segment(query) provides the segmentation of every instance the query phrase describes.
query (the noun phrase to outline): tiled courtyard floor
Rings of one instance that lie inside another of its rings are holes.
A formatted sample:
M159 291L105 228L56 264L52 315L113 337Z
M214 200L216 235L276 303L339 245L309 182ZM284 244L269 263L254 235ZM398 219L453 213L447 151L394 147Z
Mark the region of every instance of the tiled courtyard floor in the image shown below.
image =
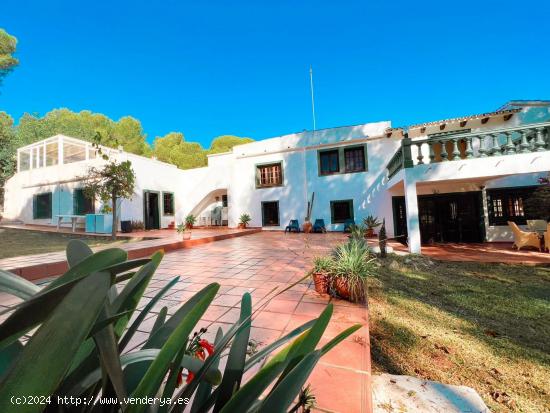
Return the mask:
M250 292L253 300L253 308L257 308L274 288L279 291L303 277L311 267L311 258L326 253L337 243L345 239L344 234L286 234L266 231L259 233L178 250L166 254L140 304L140 308L161 288L177 275L181 279L162 301L156 305L152 313L157 313L166 305L172 315L180 304L209 283L216 282L221 284L220 291L198 327L208 327L208 338L212 339L219 326L225 331L238 319L240 299L244 292ZM252 338L262 344L268 344L298 326L319 315L330 300L334 305L334 313L321 344L358 322L364 326L345 341L322 358L309 379L318 403L318 410L327 412L366 413L370 411L370 354L368 330L368 315L366 307L319 295L314 291L311 281L306 280L272 300L253 320ZM142 330L137 333L128 349L136 348L145 340L147 331L152 327L157 314L152 314L142 325ZM3 293L0 297L0 305L10 305Z
M137 239L131 242L115 246L127 251L130 259L136 258L147 257L157 250L162 249L167 252L173 250L191 247L202 244L219 240L251 234L261 230L257 229L198 228L193 230L191 239L183 241L181 236L174 230L162 229L164 230L143 231L131 233L131 235L120 233L116 236L123 236ZM67 268L65 251L53 252L0 259L0 268L13 272L29 280L35 280L62 274ZM49 233L57 232L56 228L51 226L21 225L10 225L5 228L15 228L22 231L37 231ZM92 237L98 234L88 234L80 231L75 234ZM111 247L108 244L100 247L93 247L95 251ZM72 232L67 228L61 228L59 232L68 233Z

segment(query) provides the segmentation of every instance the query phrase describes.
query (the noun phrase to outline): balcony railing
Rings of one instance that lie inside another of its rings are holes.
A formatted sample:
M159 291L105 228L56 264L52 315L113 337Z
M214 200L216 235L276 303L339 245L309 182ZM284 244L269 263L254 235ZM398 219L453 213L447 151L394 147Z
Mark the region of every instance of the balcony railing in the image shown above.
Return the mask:
M546 122L509 128L470 133L462 133L431 136L413 140L406 138L401 141L401 146L389 161L387 166L389 179L402 169L424 164L430 164L451 161L526 153L546 151L550 150L550 122Z

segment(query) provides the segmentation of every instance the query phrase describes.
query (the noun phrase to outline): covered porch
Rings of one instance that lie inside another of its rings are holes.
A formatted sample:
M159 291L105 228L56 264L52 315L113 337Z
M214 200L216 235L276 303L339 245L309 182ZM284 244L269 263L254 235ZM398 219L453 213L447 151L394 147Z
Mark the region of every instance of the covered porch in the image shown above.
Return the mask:
M507 223L511 220L526 231L528 220L548 220L548 214L530 215L524 209L523 201L542 185L540 180L548 174L550 167L550 124L546 122L479 133L454 133L448 136L429 137L416 140L403 139L402 146L388 164L388 179L387 186L392 196L394 236L407 244L409 252L425 254L432 246L444 243L448 245L466 243L470 245L485 246L485 242L502 242L498 249L510 251L514 237ZM452 252L465 255L475 252L475 247L456 247ZM450 156L446 149L447 145L454 149ZM507 258L499 253L500 258Z

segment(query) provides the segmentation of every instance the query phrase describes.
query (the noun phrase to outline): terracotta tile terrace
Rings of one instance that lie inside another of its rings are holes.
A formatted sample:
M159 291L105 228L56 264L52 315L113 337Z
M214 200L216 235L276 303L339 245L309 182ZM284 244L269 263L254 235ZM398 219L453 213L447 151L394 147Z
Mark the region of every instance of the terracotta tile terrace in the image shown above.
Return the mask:
M254 309L266 301L266 296L270 296L302 278L311 267L311 261L314 256L327 253L337 243L345 239L344 235L335 233L306 235L264 231L260 233L177 250L165 255L140 304L141 309L154 294L176 276L180 277L179 281L162 301L157 304L128 347L128 352L142 343L146 337L145 332L152 327L156 316L163 306L168 306L168 314L173 314L180 304L209 283L216 282L221 284L220 291L205 315L200 326L208 328L207 337L212 340L219 326L225 331L238 319L241 295L245 292L251 292ZM306 279L272 300L253 320L251 338L257 341L260 346L270 343L296 327L319 315L329 301L334 304L334 315L320 344L325 343L340 332L359 322L363 327L321 359L309 380L318 403L318 412L366 413L371 411L370 370L370 355L367 307L317 294L310 280ZM14 305L19 299L0 293L0 306Z
M244 229L210 228L198 228L192 230L192 239L183 241L181 236L174 230L159 230L134 232L127 234L118 233L116 237L125 238L133 238L133 241L116 246L127 251L130 259L147 257L161 248L166 252L230 238L252 234L262 230L253 228ZM32 280L59 275L68 269L64 251L55 252L0 259L0 268L10 271L27 279ZM31 225L6 225L2 227L45 232L58 232L55 227ZM104 237L109 235L101 234L89 234L78 230L75 234L90 237L99 236ZM72 233L70 228L60 228L60 233ZM110 247L108 245L92 248L96 251Z
M458 262L463 261L485 263L521 264L526 265L550 265L550 252L542 252L535 249L523 249L519 251L512 247L512 243L502 242L489 242L487 243L453 243L426 245L422 245L422 254L437 260ZM406 246L394 241L387 243L393 248L395 253L404 254L408 253ZM375 246L379 243L375 240L369 240L369 245Z

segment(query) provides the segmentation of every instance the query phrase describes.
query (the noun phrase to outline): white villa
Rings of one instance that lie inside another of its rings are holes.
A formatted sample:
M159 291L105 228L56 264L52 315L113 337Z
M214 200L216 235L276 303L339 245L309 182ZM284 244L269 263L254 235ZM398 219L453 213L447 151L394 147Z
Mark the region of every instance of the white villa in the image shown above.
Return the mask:
M134 197L121 203L121 220L143 221L147 229L167 228L172 222L179 223L189 214L197 216L199 225L220 225L237 226L241 213L248 213L252 219L249 225L267 230L283 230L292 218L304 222L308 203L313 199L311 220L323 219L328 231L341 231L347 219L359 223L369 214L385 219L388 236L407 239L410 252L421 252L421 244L435 242L464 242L509 241L513 238L506 221L513 221L521 226L527 223L522 200L539 185L538 179L550 172L550 101L511 101L498 111L395 128L387 121L296 133L237 146L230 152L208 156L208 167L182 171L173 165L114 149L104 148L112 160L130 160L136 175L136 185ZM101 204L83 196L81 178L91 166L104 162L89 142L58 135L18 149L17 172L5 185L4 219L31 224L56 225L56 215L82 215L99 211Z

